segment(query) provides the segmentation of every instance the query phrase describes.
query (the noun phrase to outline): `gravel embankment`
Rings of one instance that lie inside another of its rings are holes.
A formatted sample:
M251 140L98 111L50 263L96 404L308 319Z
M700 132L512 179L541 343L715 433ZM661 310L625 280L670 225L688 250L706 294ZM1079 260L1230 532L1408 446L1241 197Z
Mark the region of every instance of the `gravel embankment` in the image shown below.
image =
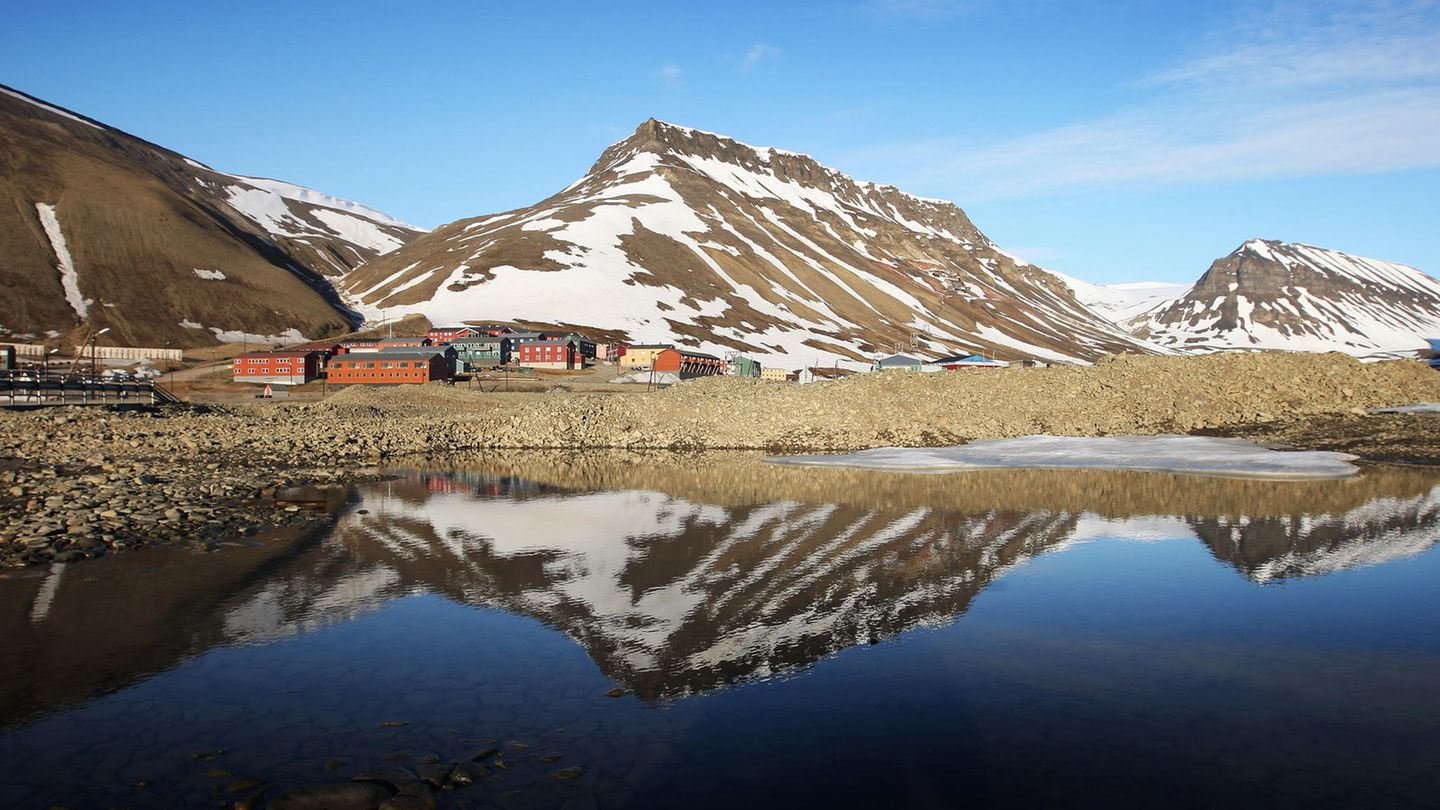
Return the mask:
M1223 355L1189 358L1123 357L1085 367L922 374L906 372L865 375L809 386L722 378L691 382L649 394L494 394L437 384L383 389L349 388L318 404L263 404L131 414L75 409L0 413L0 566L84 558L140 544L188 543L208 547L241 534L322 519L318 513L278 510L272 499L277 487L354 479L358 468L401 456L501 448L756 449L785 452L848 450L887 445L931 446L1037 433L1084 435L1220 432L1265 437L1272 426L1337 420L1362 433L1371 420L1357 415L1367 408L1440 399L1440 375L1418 362L1362 364L1341 355ZM1323 446L1323 436L1293 443Z

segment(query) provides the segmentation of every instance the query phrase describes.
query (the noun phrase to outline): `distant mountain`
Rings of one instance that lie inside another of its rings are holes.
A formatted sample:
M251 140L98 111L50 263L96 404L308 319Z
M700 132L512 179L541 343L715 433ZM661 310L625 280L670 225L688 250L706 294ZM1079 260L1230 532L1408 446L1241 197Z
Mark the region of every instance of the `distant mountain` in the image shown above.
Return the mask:
M1255 349L1342 352L1358 356L1411 353L1425 348L1425 338L1440 336L1440 281L1412 267L1302 244L1253 239L1215 262L1188 292L1131 320L1136 336L1184 352Z
M421 231L371 209L283 182L224 174L182 155L12 89L0 86L0 285L8 291L0 300L0 340L35 340L50 336L79 341L90 329L111 328L102 343L189 346L268 336L320 336L350 329L359 318L342 303L331 282L365 261L397 249Z
M1056 274L1070 287L1079 301L1097 313L1117 324L1122 325L1152 309L1168 304L1188 291L1192 285L1184 283L1156 282L1136 282L1102 285L1086 282L1058 273Z
M651 120L605 151L587 174L564 190L527 208L450 223L361 268L342 282L355 307L366 314L423 313L435 322L508 320L585 328L600 337L676 341L711 352L740 351L797 364L844 358L862 360L897 350L936 355L975 350L1007 359L1085 360L1111 352L1149 350L1142 343L1085 307L1056 275L1000 251L953 203L916 197L892 187L854 180L801 154L746 145L722 136Z

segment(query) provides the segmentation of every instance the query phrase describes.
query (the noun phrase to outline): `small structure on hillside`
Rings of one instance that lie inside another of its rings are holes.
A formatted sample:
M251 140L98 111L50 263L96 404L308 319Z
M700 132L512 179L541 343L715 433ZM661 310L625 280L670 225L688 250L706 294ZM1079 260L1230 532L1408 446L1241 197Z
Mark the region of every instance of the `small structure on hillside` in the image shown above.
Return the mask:
M779 381L785 381L789 379L792 373L782 368L768 366L761 369L760 378L764 380Z
M682 380L698 377L719 375L724 374L726 366L723 360L713 355L671 346L666 348L657 354L651 366L655 371L676 373Z
M343 384L416 384L450 378L450 361L442 351L422 350L409 352L353 353L336 357L329 364L328 378L330 383Z
M809 367L799 370L796 380L801 384L807 384L819 381L833 380L853 375L859 373L853 370L834 367Z
M0 347L0 370L13 370L17 368L16 351L15 346L6 346Z

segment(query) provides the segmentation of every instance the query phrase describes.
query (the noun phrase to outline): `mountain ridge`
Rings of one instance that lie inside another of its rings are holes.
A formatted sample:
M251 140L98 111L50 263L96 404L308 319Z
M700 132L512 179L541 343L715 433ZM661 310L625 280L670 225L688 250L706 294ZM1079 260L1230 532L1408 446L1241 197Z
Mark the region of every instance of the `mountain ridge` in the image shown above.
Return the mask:
M231 340L276 341L349 331L361 318L344 304L330 280L414 237L417 231L368 208L280 181L264 181L220 172L182 154L0 84L0 163L8 169L0 179L0 214L0 283L17 293L0 303L0 336L21 340L52 339L77 343L101 328L110 329L102 344L198 346ZM313 195L308 201L286 198L277 185L293 196Z
M1216 261L1184 295L1133 318L1129 323L1137 335L1181 351L1262 350L1338 351L1362 357L1413 353L1425 347L1424 336L1440 334L1440 281L1413 267L1301 243L1252 238Z
M355 308L367 314L421 313L435 321L502 320L562 323L625 339L671 341L714 352L737 351L762 356L864 361L897 348L943 353L982 351L1015 359L1088 360L1117 351L1157 351L1085 308L1055 274L1003 252L953 203L919 197L890 186L855 180L804 155L649 119L630 136L606 148L585 176L531 206L451 222L349 275L343 285Z

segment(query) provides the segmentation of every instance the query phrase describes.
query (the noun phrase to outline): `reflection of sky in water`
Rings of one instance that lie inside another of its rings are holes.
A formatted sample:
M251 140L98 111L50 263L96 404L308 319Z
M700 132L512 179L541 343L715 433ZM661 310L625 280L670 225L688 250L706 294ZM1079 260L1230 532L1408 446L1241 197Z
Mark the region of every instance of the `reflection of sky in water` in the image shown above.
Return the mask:
M1312 492L1312 512L1227 509L1173 516L1099 514L1065 507L980 510L858 490L819 504L771 482L768 501L638 489L573 492L461 474L414 477L364 488L331 535L206 554L142 552L0 580L0 605L15 655L5 665L6 718L49 709L0 737L0 781L21 806L49 803L202 806L227 795L210 768L286 783L322 781L381 766L392 752L459 758L484 738L521 741L587 770L580 780L556 785L530 753L521 753L504 786L477 786L444 799L497 804L503 787L518 806L614 806L774 804L881 806L1165 804L1179 794L1204 804L1351 806L1428 801L1440 783L1430 764L1440 747L1439 508L1430 481L1400 477L1373 492L1348 483ZM1286 496L1234 485L1254 505ZM646 698L603 696L617 682ZM190 754L222 748L230 752L209 763ZM86 779L65 777L84 761Z

